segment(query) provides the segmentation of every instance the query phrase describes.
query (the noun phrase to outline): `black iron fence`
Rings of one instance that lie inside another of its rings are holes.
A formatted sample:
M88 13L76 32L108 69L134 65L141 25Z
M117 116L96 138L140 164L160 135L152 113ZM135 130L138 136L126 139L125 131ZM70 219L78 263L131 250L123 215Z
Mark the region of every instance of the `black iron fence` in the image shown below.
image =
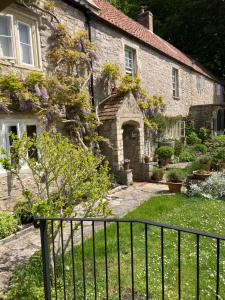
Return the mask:
M225 299L225 236L164 224L146 220L112 219L84 219L80 218L56 219L50 218L48 219L36 219L37 223L40 227L42 251L44 290L46 300L55 299L85 299L89 300L96 299L126 300L153 299Z

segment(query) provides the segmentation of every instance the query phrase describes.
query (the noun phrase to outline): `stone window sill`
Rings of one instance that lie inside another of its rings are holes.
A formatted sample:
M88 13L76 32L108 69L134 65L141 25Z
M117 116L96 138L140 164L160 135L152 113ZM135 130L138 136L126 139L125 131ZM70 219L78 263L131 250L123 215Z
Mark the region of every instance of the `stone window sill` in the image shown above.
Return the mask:
M173 99L176 100L180 100L180 97L174 96L173 95Z

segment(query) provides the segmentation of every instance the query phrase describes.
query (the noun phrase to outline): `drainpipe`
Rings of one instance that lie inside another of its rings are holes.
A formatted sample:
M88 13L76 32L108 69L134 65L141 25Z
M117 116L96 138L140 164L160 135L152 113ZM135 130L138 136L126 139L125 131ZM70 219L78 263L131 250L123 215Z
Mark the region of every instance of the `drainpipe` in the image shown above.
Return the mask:
M85 14L86 21L88 32L88 37L90 42L92 42L92 33L91 22L91 18L90 11L86 11ZM90 83L89 88L92 100L92 104L94 108L95 106L95 102L94 85L94 81L93 72L92 72L90 80ZM91 60L91 67L93 71L93 63Z

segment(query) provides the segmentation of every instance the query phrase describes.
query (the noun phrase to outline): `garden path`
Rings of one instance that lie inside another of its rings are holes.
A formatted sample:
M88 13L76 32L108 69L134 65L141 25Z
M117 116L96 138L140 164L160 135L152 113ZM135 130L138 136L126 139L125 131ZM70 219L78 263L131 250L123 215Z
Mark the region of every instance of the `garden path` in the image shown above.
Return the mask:
M0 241L0 299L4 299L2 294L9 286L11 276L16 267L21 264L28 260L37 250L40 250L40 238L39 229L29 228L22 233L24 234L18 233L14 238L7 241ZM151 196L162 193L166 193L167 189L168 189L166 185L157 184L151 183L136 183L132 186L126 187L125 188L110 194L106 198L109 202L109 204L112 210L113 216L118 216L120 217L139 206L142 203L150 198ZM85 226L84 230L84 234L89 235L90 231L90 226ZM79 240L79 234L78 237Z

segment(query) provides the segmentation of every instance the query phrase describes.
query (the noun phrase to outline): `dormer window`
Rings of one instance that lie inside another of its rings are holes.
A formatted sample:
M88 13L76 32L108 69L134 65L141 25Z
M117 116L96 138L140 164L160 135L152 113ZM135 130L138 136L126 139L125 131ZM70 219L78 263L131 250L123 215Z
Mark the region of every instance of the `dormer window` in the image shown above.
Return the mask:
M125 50L125 73L131 76L135 76L136 75L135 60L135 50L134 50L130 48L126 47Z

